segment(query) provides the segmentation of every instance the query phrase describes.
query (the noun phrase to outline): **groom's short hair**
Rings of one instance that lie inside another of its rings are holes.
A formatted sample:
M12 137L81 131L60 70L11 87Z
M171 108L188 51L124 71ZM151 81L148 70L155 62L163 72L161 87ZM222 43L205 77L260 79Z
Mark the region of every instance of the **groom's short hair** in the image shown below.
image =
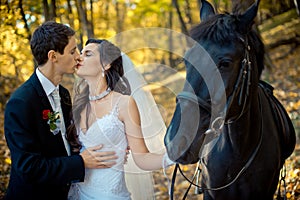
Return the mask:
M74 34L75 36L75 32L73 29L66 25L52 21L47 21L37 28L34 32L31 39L30 44L32 53L38 65L42 65L46 63L48 59L48 51L53 50L60 53L61 54L63 54L65 48L69 42L69 40Z

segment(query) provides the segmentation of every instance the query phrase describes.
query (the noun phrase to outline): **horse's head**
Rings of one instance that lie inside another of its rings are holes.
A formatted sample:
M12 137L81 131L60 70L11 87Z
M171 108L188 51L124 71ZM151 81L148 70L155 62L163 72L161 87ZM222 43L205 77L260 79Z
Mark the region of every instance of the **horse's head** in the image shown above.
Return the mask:
M231 106L234 105L246 104L247 100L244 94L249 92L249 85L257 84L258 80L263 68L263 62L264 50L262 42L251 28L257 12L259 0L255 2L244 14L215 14L213 7L207 2L202 0L202 5L200 13L201 23L191 30L191 36L197 43L185 54L186 76L186 81L182 92L177 97L177 102L175 111L165 137L165 144L170 158L183 164L194 163L198 161L200 156L201 147L214 139L214 135L222 129L224 122L235 118L241 111L243 106ZM210 132L207 130L213 130L214 134L204 134ZM261 63L256 63L258 59Z

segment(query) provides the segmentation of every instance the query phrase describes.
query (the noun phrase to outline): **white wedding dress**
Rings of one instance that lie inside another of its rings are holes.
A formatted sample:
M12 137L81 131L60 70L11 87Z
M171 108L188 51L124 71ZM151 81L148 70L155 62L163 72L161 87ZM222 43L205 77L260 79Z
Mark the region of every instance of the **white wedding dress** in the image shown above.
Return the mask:
M126 137L124 124L118 119L118 103L116 103L111 112L101 118L98 118L89 128L86 133L79 131L79 139L84 147L85 148L93 147L100 144L104 145L101 151L115 151L118 157L116 161L118 163L111 168L103 169L86 169L84 182L77 183L72 185L69 195L70 200L80 199L81 200L131 200L131 195L126 187L124 173L124 163L125 153L128 143Z
M86 169L84 182L73 184L71 185L68 200L131 200L155 200L154 189L154 184L152 172L142 170L137 167L130 153L128 157L128 162L124 167L125 150L127 147L127 139L125 133L124 124L118 119L118 104L116 104L110 113L99 119L98 118L85 134L79 130L79 139L85 148L92 147L101 144L105 144L101 151L116 151L118 157L117 164L111 168L105 169ZM124 70L124 75L129 82L132 93L130 94L135 100L138 107L141 119L141 126L145 142L150 151L154 153L164 153L165 149L163 141L164 135L166 131L166 126L154 99L150 91L144 89L147 84L142 75L135 69L134 65L126 54L122 53L122 57Z

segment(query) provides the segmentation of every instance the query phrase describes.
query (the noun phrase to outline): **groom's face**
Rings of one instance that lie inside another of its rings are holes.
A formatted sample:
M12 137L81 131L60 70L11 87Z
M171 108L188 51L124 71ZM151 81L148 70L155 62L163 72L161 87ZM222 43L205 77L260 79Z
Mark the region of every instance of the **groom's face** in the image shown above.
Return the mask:
M63 74L69 74L74 73L75 69L77 66L78 61L80 57L80 55L77 46L75 36L72 36L69 40L69 42L65 48L63 54L61 54L58 52L56 52L57 57L57 70L61 72Z

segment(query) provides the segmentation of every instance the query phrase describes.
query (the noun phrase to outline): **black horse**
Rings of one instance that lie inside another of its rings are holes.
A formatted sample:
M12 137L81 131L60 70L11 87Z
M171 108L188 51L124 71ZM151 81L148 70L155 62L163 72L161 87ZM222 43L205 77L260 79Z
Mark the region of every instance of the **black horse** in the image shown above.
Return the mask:
M200 187L204 190L204 199L239 200L272 199L278 183L280 170L286 159L293 151L295 147L295 131L290 119L282 106L274 96L272 87L259 79L264 67L264 45L252 27L254 19L257 13L259 1L255 2L244 14L215 14L213 7L207 2L202 0L202 5L200 13L201 23L191 30L191 36L197 43L185 54L186 76L186 81L182 92L178 94L175 112L166 133L165 140L167 151L171 159L182 164L191 164L199 161L202 170Z

